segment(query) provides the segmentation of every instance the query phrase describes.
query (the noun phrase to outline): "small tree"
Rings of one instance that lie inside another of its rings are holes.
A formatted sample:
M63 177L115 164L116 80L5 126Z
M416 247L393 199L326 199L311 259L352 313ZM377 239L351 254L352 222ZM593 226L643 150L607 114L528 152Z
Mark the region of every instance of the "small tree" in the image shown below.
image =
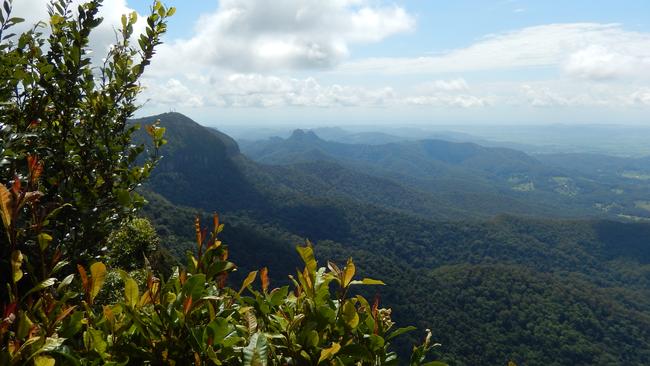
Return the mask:
M48 221L47 230L53 244L46 254L51 257L59 250L65 250L67 255L77 261L85 261L96 256L104 245L108 233L144 201L134 190L150 173L157 160L154 151L145 159L137 160L145 149L143 145L132 145L131 135L139 127L127 125L127 121L138 108L136 98L141 89L139 79L150 61L166 27L166 18L174 13L174 8L167 9L158 1L154 2L145 33L139 36L137 49L131 43L137 13L123 16L116 43L110 48L103 64L98 67L92 65L89 47L89 35L103 20L97 15L103 0L89 1L73 9L72 0L52 0L49 7L49 36L44 36L45 24L38 24L31 30L19 35L10 34L11 26L23 20L11 17L11 0L4 0L0 16L0 176L3 182L12 182L13 189L29 176L30 165L39 169L45 179L35 179L32 189L39 192L39 210L31 210L29 205L21 207L30 224L40 229ZM12 252L18 250L35 254L28 232L17 227L13 226L0 228L15 235L0 235L0 248L3 259ZM162 127L148 126L148 132L154 139L154 149L164 143ZM7 205L18 209L19 195ZM56 209L56 216L47 217Z
M138 268L143 268L145 263L145 257L148 257L158 249L160 240L154 228L149 220L145 218L135 218L128 221L120 228L111 233L108 239L108 257L107 261L110 266L116 268L121 268L127 270L132 270Z

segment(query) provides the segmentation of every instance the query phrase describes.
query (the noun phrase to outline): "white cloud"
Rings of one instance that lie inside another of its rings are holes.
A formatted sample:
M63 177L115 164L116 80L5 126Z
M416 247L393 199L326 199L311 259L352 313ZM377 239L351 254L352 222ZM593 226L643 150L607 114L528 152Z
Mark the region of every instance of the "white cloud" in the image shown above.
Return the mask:
M404 99L404 103L412 105L426 106L445 107L474 108L472 107L484 107L489 105L488 99L470 95L450 95L438 94L431 96L422 96L408 97Z
M466 91L470 89L465 79L461 78L457 78L453 79L441 79L423 83L416 87L421 92L449 91Z
M145 97L151 99L151 103L165 105L191 107L213 106L239 108L246 107L280 107L287 106L310 107L386 106L392 103L396 98L395 92L389 87L373 89L335 84L329 85L322 85L315 79L310 77L302 79L294 78L285 78L255 74L233 74L223 77L192 77L192 90L176 79L171 79L164 83L148 82Z
M106 54L111 44L115 43L116 39L116 31L121 25L121 15L132 13L134 10L128 6L126 0L109 0L104 2L99 12L99 16L104 18L103 22L94 30L90 37L90 47L93 52L93 57L100 59ZM25 18L25 22L21 24L16 30L23 31L31 27L40 21L46 21L48 18L47 7L50 2L49 0L17 0L13 2L12 16ZM134 35L138 35L144 32L146 25L145 19L140 15L138 15L138 21L134 29ZM75 0L70 8L76 14L78 4L84 2L81 0ZM45 28L44 31L49 31L49 28Z
M633 104L637 104L646 106L650 106L650 88L642 88L634 92L629 96L628 101Z
M401 7L378 5L375 1L349 0L324 1L318 0L280 0L276 1L238 0L222 0L216 12L201 16L195 27L195 35L189 39L176 41L161 48L160 56L169 60L159 62L159 67L168 70L174 66L172 60L182 57L186 60L191 60L204 67L218 67L242 71L265 71L283 69L327 68L335 65L348 56L350 44L377 42L391 35L414 30L415 19Z
M650 70L650 52L645 55L642 49L641 52L630 52L600 45L592 45L575 52L570 55L563 69L570 75L581 78L595 80L604 80L630 76L642 75Z
M421 106L462 108L485 107L491 104L488 97L469 94L467 85L463 79L441 80L431 83L438 88L429 93L422 93L416 89L414 92L398 91L389 86L373 88L338 84L323 84L313 77L297 78L273 76L254 73L250 74L236 73L231 75L217 76L195 75L189 78L192 88L190 89L177 79L171 79L163 83L148 83L146 95L152 102L165 106L197 107L214 106L227 108L307 107L332 108L341 107L366 107Z
M340 67L339 71L358 73L381 73L404 74L460 72L495 70L512 70L522 68L551 67L563 67L571 75L601 78L625 75L649 78L648 72L642 73L638 65L647 65L650 58L650 34L624 30L620 25L614 24L584 23L569 23L567 24L553 24L529 27L514 31L486 36L468 47L457 49L439 56L408 58L378 58L347 62ZM597 61L588 61L596 57Z
M429 106L440 107L456 107L463 108L482 107L490 105L487 97L481 97L469 94L470 89L468 84L464 78L456 78L454 79L443 79L426 82L418 85L413 88L414 93L401 98L401 102L407 105Z
M535 107L548 107L567 106L571 104L570 100L552 91L547 87L535 88L529 85L524 85L520 88L530 104Z
M555 107L606 108L615 108L626 107L632 104L643 104L644 88L633 92L634 88L623 84L595 84L587 80L568 81L549 80L545 81L520 85L519 94L514 95L511 99L512 104L528 104L535 107Z
M188 107L192 108L201 107L205 105L203 97L193 92L183 83L177 79L171 78L161 85L158 85L154 82L145 82L144 85L145 89L143 97L150 103L171 107Z

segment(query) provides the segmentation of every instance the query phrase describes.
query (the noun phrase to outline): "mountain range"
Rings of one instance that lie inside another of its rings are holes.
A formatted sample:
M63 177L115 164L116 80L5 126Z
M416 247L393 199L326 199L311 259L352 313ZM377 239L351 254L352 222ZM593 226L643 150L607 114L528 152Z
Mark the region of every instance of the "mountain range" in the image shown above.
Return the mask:
M293 247L307 239L312 240L321 266L329 259L340 262L353 257L361 275L382 279L388 285L376 290L384 306L391 307L398 325L415 324L421 330L397 346L406 351L426 327L431 329L442 359L452 365L506 364L511 360L523 365L642 365L650 363L650 249L647 244L650 224L625 221L646 219L643 197L650 197L645 186L646 160L626 161L570 156L531 156L516 150L437 140L399 141L374 144L346 144L322 140L312 131L296 131L286 139L274 138L241 146L226 134L204 127L176 112L132 121L142 125L159 119L169 142L161 151L163 158L143 191L150 203L144 211L156 225L167 250L179 258L192 247L193 217L220 211L226 224L222 239L231 247L231 258L240 265L240 273L269 265L273 283L284 283L299 263ZM574 159L584 159L584 163L570 163Z

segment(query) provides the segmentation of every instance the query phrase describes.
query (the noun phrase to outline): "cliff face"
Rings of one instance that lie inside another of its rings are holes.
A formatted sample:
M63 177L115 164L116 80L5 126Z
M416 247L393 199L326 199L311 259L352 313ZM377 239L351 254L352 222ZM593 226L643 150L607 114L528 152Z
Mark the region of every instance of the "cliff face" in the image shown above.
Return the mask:
M202 126L180 113L167 113L131 121L134 123L144 125L160 120L161 126L166 128L165 138L169 142L159 151L163 157L159 165L154 171L148 183L148 187L167 198L172 203L196 207L209 211L217 211L221 212L238 209L245 209L263 200L241 171L240 162L245 159L240 153L237 143L230 137L216 130ZM143 132L139 132L138 140L143 140Z

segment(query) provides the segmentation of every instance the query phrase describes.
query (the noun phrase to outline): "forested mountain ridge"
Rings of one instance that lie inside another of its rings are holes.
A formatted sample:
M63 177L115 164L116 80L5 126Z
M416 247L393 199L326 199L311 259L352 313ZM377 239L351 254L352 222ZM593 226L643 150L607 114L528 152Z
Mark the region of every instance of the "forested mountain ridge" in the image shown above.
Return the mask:
M480 200L483 204L474 210L489 215L505 212L540 216L573 217L601 217L638 220L650 219L650 205L645 204L650 190L643 180L650 175L650 162L646 159L635 159L591 156L587 154L559 154L531 156L513 149L496 147L485 147L472 143L461 143L438 140L417 140L371 145L338 143L321 139L312 131L297 130L287 139L275 138L244 144L244 153L259 162L289 165L297 163L324 161L335 162L360 172L396 181L401 184L432 194L440 200L462 205L466 195L473 196L472 202Z
M400 324L416 323L420 328L434 329L434 339L442 343L441 355L453 365L505 364L510 360L527 365L556 364L603 365L622 360L624 364L639 365L650 363L650 266L650 251L645 240L650 234L650 225L615 222L522 218L504 214L487 220L465 215L462 221L413 213L395 207L397 202L377 202L381 192L372 193L372 189L386 189L388 180L357 172L347 180L350 169L335 162L310 162L283 166L259 165L234 150L226 151L220 137L204 131L192 124L197 133L184 144L174 144L176 129L183 129L183 124L165 124L168 118L177 118L177 114L166 114L148 119L160 118L172 146L183 146L173 150L161 149L165 160L146 187L153 190L147 212L179 256L192 244L178 239L187 235L188 225L196 212L223 211L234 260L254 268L269 263L274 281L284 281L295 266L296 256L291 254L296 241L312 239L319 257L340 261L353 256L362 274L383 279L389 285L378 290L384 304L393 308ZM412 192L396 185L390 195L398 196ZM234 184L226 195L215 191L226 184ZM192 158L198 158L199 170L192 169ZM357 197L365 192L373 198ZM410 347L407 342L400 345L405 350Z

